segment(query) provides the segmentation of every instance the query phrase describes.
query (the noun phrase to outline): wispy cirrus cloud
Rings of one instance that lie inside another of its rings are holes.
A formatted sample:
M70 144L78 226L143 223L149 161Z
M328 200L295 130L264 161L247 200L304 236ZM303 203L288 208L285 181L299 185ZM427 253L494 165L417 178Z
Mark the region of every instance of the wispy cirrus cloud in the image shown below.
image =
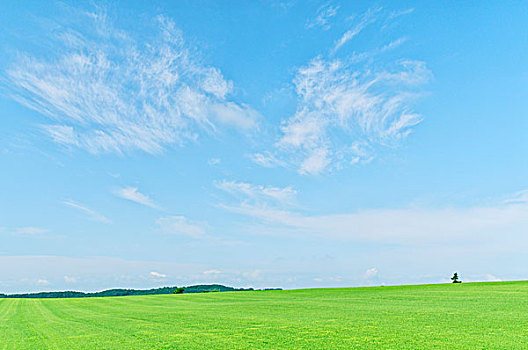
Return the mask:
M41 278L36 280L35 284L39 286L48 286L52 284L46 279Z
M523 190L516 193L510 196L506 199L505 198L504 203L509 204L528 204L528 188L527 190Z
M70 201L63 201L62 203L79 211L85 214L90 218L96 221L98 221L104 223L110 223L112 222L108 218L101 214L93 210L73 201L69 200Z
M497 203L492 205L461 208L446 208L434 209L410 208L363 210L358 212L323 215L309 215L296 211L280 209L269 205L259 205L242 202L238 204L221 206L226 210L259 220L261 224L255 223L248 229L255 233L288 235L300 237L310 236L362 242L375 242L405 244L435 243L452 244L484 244L509 239L510 243L522 237L528 228L528 205L524 203L507 204Z
M215 166L221 164L221 159L219 158L210 158L209 160L208 158L207 164L211 166Z
M33 226L25 226L21 227L10 228L6 227L0 227L0 233L4 232L5 233L12 235L19 236L25 236L34 237L41 236L49 232L50 230L45 228Z
M368 26L376 26L377 31L385 18L395 18L392 13L387 14L380 7L365 12L336 42L328 55L318 55L296 70L293 82L298 101L295 113L283 121L280 127L281 134L273 148L265 152L256 153L251 157L254 162L263 166L293 165L300 174L318 175L329 169L341 168L347 165L369 163L374 157L377 150L399 145L423 119L421 115L413 110L414 102L423 95L422 87L433 78L425 62L403 58L397 59L386 59L385 54L396 49L408 40L404 37L388 42L366 51L347 54L344 46L363 31Z
M25 226L27 227L23 227L15 228L13 231L14 234L19 235L37 236L49 232L49 230L41 227Z
M370 158L358 151L358 144L392 146L403 140L423 118L411 110L410 105L420 94L412 89L430 80L431 74L424 62L403 60L393 65L392 70L384 70L377 72L359 70L339 59L327 60L317 56L306 66L300 68L294 82L300 99L296 113L281 125L282 136L276 146L283 151L291 151L294 156L303 155L296 161L300 163L299 170L300 174L319 174L331 163L339 159L345 159L355 164L358 158L363 159ZM344 137L332 137L341 133Z
M408 15L413 13L414 12L414 8L410 8L403 10L399 10L390 12L385 21L385 24L380 28L383 30L392 23L394 23L394 20L400 17Z
M67 283L77 283L77 278L71 276L65 275L64 277L64 281Z
M215 182L215 187L234 196L243 200L248 199L255 200L259 202L272 200L276 203L283 204L291 204L295 199L297 192L292 186L283 187L256 185L248 183L224 180L220 182Z
M255 163L261 166L271 168L271 167L282 166L286 166L286 163L279 159L269 151L267 151L260 153L256 153L249 155L249 158Z
M196 222L188 220L185 216L168 216L166 217L159 218L156 222L159 227L160 232L165 234L174 235L187 236L196 239L203 239L208 237L205 223Z
M161 217L156 220L157 231L163 234L171 236L182 237L190 239L201 244L204 244L216 246L230 246L244 244L244 242L235 240L227 240L214 233L214 228L209 225L208 222L189 219L188 217L181 215L170 215L168 216Z
M335 53L338 50L344 45L356 36L362 31L370 24L376 21L377 15L381 10L381 8L374 9L370 9L363 14L357 23L356 23L348 30L336 41L334 46L331 53Z
M201 131L212 133L223 127L232 127L245 132L257 128L259 113L246 104L234 102L232 98L233 83L224 77L219 69L202 63L196 49L186 42L182 33L169 18L160 16L153 20L153 35L147 38L115 28L110 18L104 11L88 12L74 11L77 17L69 23L75 23L56 34L43 35L52 42L54 51L40 56L22 54L5 73L5 83L8 93L20 103L50 118L51 123L42 125L42 129L54 142L71 147L80 147L92 153L114 152L118 153L139 150L149 153L156 153L171 145L180 145L187 141L196 140Z
M156 209L159 209L159 206L148 196L140 192L137 187L125 187L116 191L115 193L118 197L146 206Z
M333 5L328 3L323 5L317 10L316 17L307 21L305 27L309 29L317 27L321 28L324 30L328 30L331 26L329 22L331 18L336 16L338 11L340 7L339 5Z
M512 242L523 236L528 228L528 206L527 191L521 191L507 197L506 201L498 199L486 205L477 205L462 207L421 208L415 206L399 208L365 209L353 212L322 214L307 213L301 208L290 205L282 205L284 201L279 201L261 194L262 190L267 186L232 183L226 183L227 192L233 194L233 200L223 203L218 207L252 220L245 229L251 232L266 235L301 237L315 237L338 240L410 245L435 243L442 244L488 244L493 244L508 240Z
M162 280L166 279L167 275L165 274L154 271L151 271L150 274L151 277L157 280Z

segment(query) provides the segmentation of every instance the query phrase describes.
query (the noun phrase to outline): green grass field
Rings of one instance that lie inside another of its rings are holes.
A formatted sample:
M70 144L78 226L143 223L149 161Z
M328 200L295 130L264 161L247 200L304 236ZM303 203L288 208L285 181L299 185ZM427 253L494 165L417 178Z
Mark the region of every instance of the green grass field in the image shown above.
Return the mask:
M175 349L294 348L317 349L327 348L360 349L526 349L528 345L528 282L506 282L389 287L241 292L69 299L0 299L0 349Z

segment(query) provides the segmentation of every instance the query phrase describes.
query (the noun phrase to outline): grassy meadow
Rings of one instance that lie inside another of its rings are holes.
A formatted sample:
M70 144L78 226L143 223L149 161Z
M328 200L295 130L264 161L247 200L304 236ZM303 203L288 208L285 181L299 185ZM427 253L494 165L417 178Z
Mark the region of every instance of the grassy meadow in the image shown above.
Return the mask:
M0 349L256 349L260 348L329 349L519 349L528 347L528 282L499 282L387 287L213 293L95 298L51 299L0 299Z

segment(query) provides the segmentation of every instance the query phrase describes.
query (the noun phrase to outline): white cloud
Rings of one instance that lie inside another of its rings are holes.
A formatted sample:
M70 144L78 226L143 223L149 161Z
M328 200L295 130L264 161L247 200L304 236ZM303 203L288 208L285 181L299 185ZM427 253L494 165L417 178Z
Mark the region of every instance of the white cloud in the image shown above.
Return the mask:
M150 197L138 191L138 188L134 187L126 187L118 190L116 193L119 197L150 207L155 209L159 208Z
M279 209L264 205L243 203L232 206L224 205L223 208L232 212L258 219L262 225L255 224L251 231L272 234L279 231L282 235L301 236L312 236L354 241L392 243L404 244L434 242L456 242L460 245L464 242L480 243L495 239L501 239L507 235L513 237L522 237L528 229L528 204L516 204L461 208L429 209L412 208L402 209L388 209L364 210L352 213L321 215L306 215L298 212Z
M411 8L407 9L398 11L394 11L389 14L388 19L389 21L396 18L413 13L414 12L414 8Z
M365 278L369 279L373 279L373 278L377 277L378 273L378 272L377 268L373 267L374 268L370 268L365 271Z
M210 114L216 116L217 120L226 125L234 126L241 129L248 130L257 128L257 121L259 117L259 113L251 109L248 105L242 104L238 105L232 102L225 102L223 103L211 104L208 110Z
M157 279L164 279L168 276L165 274L163 274L155 271L151 271L150 273L150 277L151 276Z
M327 166L330 162L329 156L329 152L326 148L322 147L320 148L313 149L306 159L303 160L300 166L299 173L302 174L310 174L315 175L321 173Z
M295 113L281 122L279 138L272 149L251 155L252 161L264 167L282 166L287 167L294 166L300 174L317 175L327 170L338 169L351 164L366 164L373 160L380 149L398 146L422 120L422 116L412 110L416 100L423 95L422 86L431 80L432 75L425 62L407 59L385 59L384 54L397 48L408 40L404 36L364 52L353 52L347 56L343 49L338 52L343 55L337 56L337 51L368 26L385 18L387 22L394 18L393 14L384 12L379 7L367 11L357 19L353 27L340 38L328 55L318 55L302 66L296 69L294 78L292 82L297 96L297 105Z
M207 270L203 272L203 274L208 275L215 275L220 274L223 272L219 270L214 270L214 269L212 270Z
M27 235L34 236L43 234L49 232L49 230L44 228L34 227L20 227L13 230L15 234L23 235Z
M349 150L345 150L349 157L351 164L355 164L359 163L364 164L369 163L373 158L372 152L371 148L369 144L365 142L353 142Z
M255 153L249 156L250 159L255 163L261 166L271 168L271 167L280 166L285 166L286 164L282 161L277 158L272 154L268 151L266 151L262 153Z
M78 146L79 144L77 137L74 131L74 128L70 126L48 124L50 125L42 125L43 130L47 133L49 137L51 137L54 142L65 145L73 145Z
M340 6L333 6L330 4L326 4L322 6L317 10L316 17L306 22L305 27L308 29L316 27L319 27L325 30L329 30L331 26L329 22L332 17L336 16Z
M8 93L20 103L50 118L54 123L41 126L54 142L69 146L81 147L92 153L114 152L119 153L137 150L155 154L170 145L179 145L189 140L196 140L200 131L213 132L222 126L231 126L244 131L256 128L259 114L249 106L232 101L233 83L225 78L218 68L202 64L196 49L185 42L182 32L176 28L172 20L162 16L155 20L155 36L144 37L115 28L106 13L79 13L69 22L70 26L50 38L43 32L44 40L50 40L53 50L49 55L23 56L6 71Z
M76 209L88 215L88 216L94 220L104 223L112 223L109 219L93 210L79 204L73 201L64 201L63 204Z
M297 191L290 186L285 187L265 186L247 183L224 180L220 182L215 182L216 187L234 196L253 199L259 201L273 200L278 203L292 203L297 195Z
M169 216L165 217L159 218L156 222L159 226L160 231L165 234L189 236L189 237L197 239L202 238L207 238L208 236L206 232L206 225L203 223L194 222L190 221L183 216Z
M212 246L231 246L245 244L245 242L234 240L229 240L221 238L218 235L210 234L212 230L211 226L206 221L198 221L190 220L184 216L165 216L155 220L158 227L157 231L167 235L187 237L200 242L200 244Z
M64 277L64 281L67 283L76 283L77 281L78 280L74 277L69 276L65 275Z
M51 284L48 280L44 279L38 279L36 282L37 285L42 286L47 286Z
M373 146L394 146L400 143L422 119L420 115L411 111L411 105L420 94L412 91L430 79L431 75L424 62L403 60L392 66L391 70L381 70L375 73L371 69L357 70L355 66L338 59L326 60L318 56L307 65L299 69L294 81L299 99L296 113L281 125L282 135L276 146L288 161L298 165L300 174L318 174L331 165L336 165L341 161L348 163L366 162L371 161Z
M344 45L356 36L362 31L370 24L374 22L377 18L376 15L381 11L381 7L376 9L371 9L364 13L358 23L357 23L350 29L345 32L335 44L332 51L334 54L338 50Z
M208 165L212 166L217 165L221 163L221 159L217 158L212 158L208 160Z
M505 200L504 203L508 204L512 204L519 203L519 204L528 203L528 190L523 190L516 193Z

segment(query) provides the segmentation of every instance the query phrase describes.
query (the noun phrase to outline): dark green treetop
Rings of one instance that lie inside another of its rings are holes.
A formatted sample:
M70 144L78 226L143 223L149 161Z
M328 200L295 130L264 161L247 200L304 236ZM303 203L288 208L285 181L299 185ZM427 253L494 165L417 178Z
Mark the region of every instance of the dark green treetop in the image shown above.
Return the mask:
M455 272L453 276L452 278L451 276L451 280L454 281L451 283L459 283L463 282L459 280L459 277L457 272Z

